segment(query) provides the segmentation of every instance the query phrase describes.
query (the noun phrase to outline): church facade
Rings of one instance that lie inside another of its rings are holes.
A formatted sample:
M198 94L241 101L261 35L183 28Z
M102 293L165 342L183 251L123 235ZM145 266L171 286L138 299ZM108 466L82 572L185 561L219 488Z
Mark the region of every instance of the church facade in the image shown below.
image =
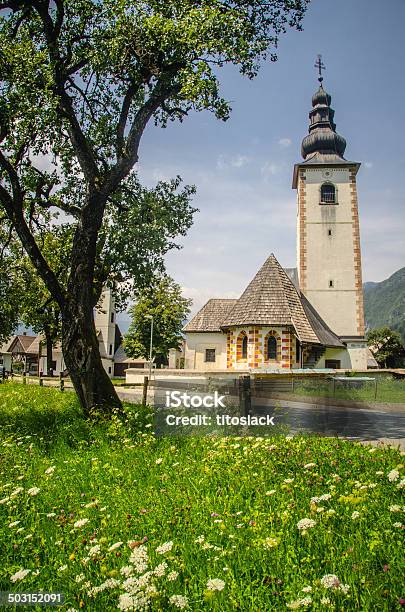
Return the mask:
M274 255L270 255L238 300L210 299L185 327L185 368L201 370L288 370L305 368L320 369L367 369L367 348L365 339L359 222L356 177L361 163L345 160L346 140L336 132L330 95L325 92L320 76L320 86L312 99L309 132L302 142L302 162L295 164L293 176L293 188L297 190L297 268L283 269Z

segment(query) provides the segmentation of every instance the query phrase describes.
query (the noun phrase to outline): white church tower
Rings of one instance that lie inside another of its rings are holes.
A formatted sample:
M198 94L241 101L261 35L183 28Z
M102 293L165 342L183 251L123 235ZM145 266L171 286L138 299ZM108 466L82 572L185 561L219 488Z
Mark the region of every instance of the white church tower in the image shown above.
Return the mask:
M331 107L331 96L323 89L321 72L324 67L319 56L316 65L319 69L319 88L312 98L312 109L309 114L309 133L302 141L302 151L303 162L294 166L293 188L297 189L297 266L300 289L329 327L347 345L352 368L367 369L364 319L359 223L356 177L360 164L346 160L343 156L346 148L346 140L337 133L334 121L334 111Z
M94 321L99 340L100 352L105 370L111 377L113 374L114 366L114 362L116 327L116 312L111 290L106 288L102 294L98 307L95 311Z

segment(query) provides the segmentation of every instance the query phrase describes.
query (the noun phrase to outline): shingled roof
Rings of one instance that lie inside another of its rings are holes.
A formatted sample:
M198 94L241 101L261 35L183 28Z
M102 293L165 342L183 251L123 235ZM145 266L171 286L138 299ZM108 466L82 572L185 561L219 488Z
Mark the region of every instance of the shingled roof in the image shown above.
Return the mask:
M264 325L268 326L283 325L293 326L300 341L319 344L319 340L310 323L301 302L300 297L293 283L272 253L229 313L222 321L221 328L244 325Z
M184 332L221 332L221 323L236 303L237 299L210 299L205 305L183 329Z

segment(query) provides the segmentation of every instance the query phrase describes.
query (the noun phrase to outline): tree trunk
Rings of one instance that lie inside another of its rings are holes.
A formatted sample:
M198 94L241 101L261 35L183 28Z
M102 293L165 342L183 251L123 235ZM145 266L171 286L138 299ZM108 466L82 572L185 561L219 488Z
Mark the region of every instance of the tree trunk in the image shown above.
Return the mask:
M52 366L53 358L53 351L52 338L49 327L48 326L44 326L44 330L46 341L46 354L47 370L46 375L49 376L53 376L53 370Z
M64 357L67 369L84 412L89 417L93 411L99 411L105 414L110 414L114 408L121 409L122 405L111 381L103 366L100 354L99 345L94 324L93 311L92 307L88 305L71 298L62 312L62 344Z

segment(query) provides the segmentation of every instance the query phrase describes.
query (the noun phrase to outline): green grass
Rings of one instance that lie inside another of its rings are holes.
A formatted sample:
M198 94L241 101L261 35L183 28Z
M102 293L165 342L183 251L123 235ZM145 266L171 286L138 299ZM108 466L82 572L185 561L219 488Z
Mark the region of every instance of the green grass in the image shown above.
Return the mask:
M348 382L335 381L335 391L332 380L316 379L296 380L294 387L294 393L298 395L306 396L334 398L340 399L371 403L375 402L380 403L401 403L405 404L405 379L396 380L389 377L385 377L377 376L377 393L375 397L375 385L373 381L365 381L362 385L350 383L353 377L347 377Z
M150 431L150 410L127 405L125 419L90 424L82 418L73 393L62 394L56 390L8 383L0 385L0 591L64 591L67 600L62 609L101 611L116 610L120 597L128 588L144 596L150 602L141 610L168 611L179 609L170 599L174 594L187 597L189 610L265 612L290 609L292 603L301 600L300 607L310 610L332 610L391 611L402 609L399 600L403 596L402 549L401 528L394 525L403 522L399 487L403 473L401 453L392 449L373 449L338 439L312 437L230 438L154 438ZM325 587L320 580L327 574L336 575L343 586ZM317 521L304 535L296 526L304 517ZM207 580L219 579L225 582L223 591L207 589ZM31 572L15 584L9 578L23 568ZM121 569L132 565L133 578L125 585ZM160 554L155 548L170 541L167 552ZM139 565L146 554L149 574ZM311 503L311 498L327 494L330 498ZM81 519L88 519L81 527L74 524ZM123 543L113 551L108 549L117 542ZM144 576L140 583L135 564Z

